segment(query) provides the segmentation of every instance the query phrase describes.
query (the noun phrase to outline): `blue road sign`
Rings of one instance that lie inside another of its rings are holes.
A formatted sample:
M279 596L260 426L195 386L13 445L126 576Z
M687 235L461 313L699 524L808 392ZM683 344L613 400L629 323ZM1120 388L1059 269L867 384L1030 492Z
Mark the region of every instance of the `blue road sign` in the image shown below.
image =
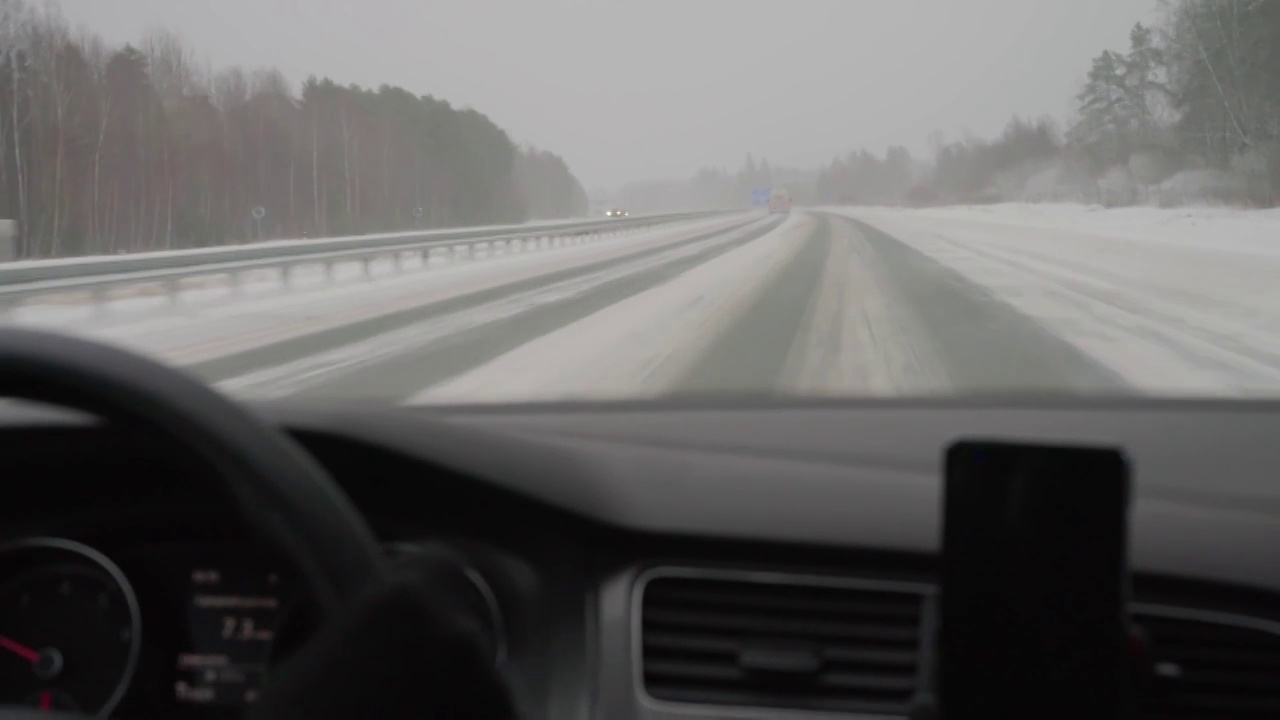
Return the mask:
M752 201L754 206L763 206L767 205L771 194L771 188L756 188L752 194Z

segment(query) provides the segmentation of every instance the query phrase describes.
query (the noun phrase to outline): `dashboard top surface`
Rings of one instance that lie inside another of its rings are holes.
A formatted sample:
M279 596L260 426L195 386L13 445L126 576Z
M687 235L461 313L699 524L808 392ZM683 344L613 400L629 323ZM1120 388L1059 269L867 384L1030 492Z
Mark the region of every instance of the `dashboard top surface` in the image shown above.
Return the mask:
M311 446L336 438L393 453L618 529L666 535L932 553L939 547L941 461L946 447L958 439L1013 440L1120 447L1132 466L1136 495L1132 528L1133 569L1280 589L1280 567L1269 550L1280 545L1280 445L1273 440L1280 423L1280 403L1149 400L1097 400L1085 398L1036 403L999 400L974 401L744 402L731 405L691 402L610 403L428 409L285 403L255 405L255 409ZM84 418L25 405L3 408L0 428L57 428L84 424Z

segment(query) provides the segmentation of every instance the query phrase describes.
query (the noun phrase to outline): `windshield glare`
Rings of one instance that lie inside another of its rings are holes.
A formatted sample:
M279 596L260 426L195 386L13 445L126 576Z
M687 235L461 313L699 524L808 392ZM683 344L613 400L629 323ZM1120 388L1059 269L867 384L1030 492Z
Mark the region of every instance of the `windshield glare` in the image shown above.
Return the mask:
M1280 389L1280 5L1250 0L934 0L918 3L724 0L585 3L568 0L311 3L0 0L0 323L60 331L119 345L191 372L235 397L414 404L767 397L1275 396Z

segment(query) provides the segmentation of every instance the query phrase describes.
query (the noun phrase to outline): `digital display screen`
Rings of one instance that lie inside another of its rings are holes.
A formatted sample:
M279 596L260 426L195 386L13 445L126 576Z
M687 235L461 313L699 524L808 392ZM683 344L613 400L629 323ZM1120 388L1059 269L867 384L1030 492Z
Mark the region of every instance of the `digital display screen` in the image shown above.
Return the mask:
M215 567L198 567L190 570L189 586L190 590L185 611L187 629L184 647L179 648L176 659L175 699L181 703L213 705L243 705L255 701L265 681L268 662L282 616L280 579L278 573L250 568Z

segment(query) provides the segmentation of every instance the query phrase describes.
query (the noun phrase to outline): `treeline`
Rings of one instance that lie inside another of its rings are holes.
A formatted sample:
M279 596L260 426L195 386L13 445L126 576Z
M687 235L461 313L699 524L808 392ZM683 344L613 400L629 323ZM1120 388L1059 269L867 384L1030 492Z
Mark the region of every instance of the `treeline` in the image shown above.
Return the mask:
M815 193L819 201L825 203L856 204L883 204L895 202L906 194L912 185L915 173L914 162L908 150L903 147L891 147L882 159L864 149L841 158L837 158L829 165L821 169L816 180Z
M1280 3L1273 0L1164 0L1158 26L1134 25L1127 50L1107 50L1093 60L1077 99L1076 115L1062 125L1050 119L1027 120L1014 117L1000 138L945 142L939 133L932 138L933 162L910 163L901 149L892 149L883 159L863 151L835 161L823 170L817 185L820 201L912 204L1020 201L1072 201L1117 205L1139 203L1176 204L1211 201L1260 206L1280 205L1280 22ZM913 167L904 184L903 165Z
M0 216L20 221L19 258L33 258L207 246L274 237L313 237L564 217L586 213L586 195L561 158L541 150L517 148L505 131L479 112L389 85L371 89L310 77L297 93L277 70L204 70L179 38L165 31L150 32L139 44L113 48L93 34L72 34L66 21L51 5L36 7L18 0L0 0Z
M536 220L586 216L589 210L588 196L585 189L571 172L563 159L555 154L533 148L527 148L516 156L516 185L521 190L527 218Z

